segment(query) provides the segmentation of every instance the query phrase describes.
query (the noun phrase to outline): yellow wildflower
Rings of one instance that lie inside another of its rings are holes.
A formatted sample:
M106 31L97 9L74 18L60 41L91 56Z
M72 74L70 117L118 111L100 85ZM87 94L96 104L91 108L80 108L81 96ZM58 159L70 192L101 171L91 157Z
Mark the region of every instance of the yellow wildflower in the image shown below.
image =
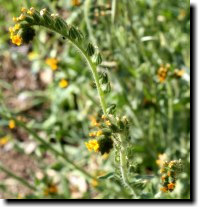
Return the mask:
M15 127L15 121L14 120L10 120L9 123L9 127L10 129L14 129Z
M104 160L108 159L109 155L108 153L104 153L102 156Z
M29 60L33 60L37 58L38 57L38 53L37 53L33 51L29 53L28 52L28 56Z
M167 186L168 186L168 189L173 190L175 187L175 183L170 182Z
M13 17L13 21L16 22L18 21L18 18L17 17Z
M8 143L9 139L9 137L7 136L3 136L5 137L0 138L0 147L3 146Z
M96 132L90 132L89 135L91 137L95 137L96 136Z
M163 154L159 154L158 156L158 160L156 160L156 164L161 167L162 167L164 163L167 159L167 155L165 153Z
M85 144L89 151L95 150L93 151L97 152L99 151L99 145L97 141L98 140L93 139L95 140L89 140L89 142L85 142Z
M46 64L50 66L52 70L57 70L58 68L58 60L55 58L47 58L45 62L46 62Z
M23 14L22 14L16 19L21 21L25 19L25 15Z
M100 130L96 132L96 136L101 136L102 135L102 131Z
M168 190L168 188L167 187L163 187L159 189L163 192L167 192Z
M182 9L179 11L178 20L183 20L185 17L187 13L186 14L186 10Z
M22 38L18 35L12 35L11 33L11 37L12 43L18 45L16 46L20 46L22 43Z
M79 6L80 4L80 0L72 0L72 6Z
M91 121L91 126L96 127L100 126L100 124L96 121L95 117L92 116L90 119Z
M23 7L22 6L21 11L22 13L26 13L27 11L27 9Z
M182 77L185 72L182 68L182 70L175 69L174 71L174 75L179 78Z
M167 76L168 69L168 65L167 67L161 66L158 70L158 71L157 75L160 82L161 83L163 83L165 80Z
M23 199L23 195L20 193L18 193L17 198L18 199Z
M161 179L163 181L165 181L166 176L162 176Z
M106 115L101 115L103 116L100 118L105 119L108 117Z
M99 183L96 179L92 179L91 184L93 187L97 187L99 184Z
M106 120L105 122L107 126L111 126L111 124L109 120Z
M54 194L58 193L58 189L56 185L52 184L48 186L44 191L44 195L46 195L46 196L50 194Z
M175 163L175 161L170 161L169 164L169 168L173 168L172 167Z
M34 14L35 10L36 9L32 7L27 11L27 15L28 14L32 16Z
M20 27L20 24L15 24L14 29L14 33L17 29L18 31Z
M61 88L66 88L68 85L68 81L64 79L62 79L61 81L60 79L59 86Z

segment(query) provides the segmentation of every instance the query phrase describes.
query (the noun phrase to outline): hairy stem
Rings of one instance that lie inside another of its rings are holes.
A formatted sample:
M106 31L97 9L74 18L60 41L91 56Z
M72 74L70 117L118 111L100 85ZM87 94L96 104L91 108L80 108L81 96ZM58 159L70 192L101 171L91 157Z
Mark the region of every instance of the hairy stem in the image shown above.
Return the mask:
M133 198L137 198L137 196L134 190L130 184L129 182L127 172L128 174L127 167L126 162L127 164L126 157L126 146L123 138L119 133L120 142L121 140L120 153L120 169L122 180L125 186L129 188L132 193L133 197Z
M102 109L104 114L107 115L106 109L106 105L104 93L101 87L99 80L99 78L96 65L92 62L91 58L90 58L82 47L76 42L68 38L73 45L78 49L80 53L86 61L92 73L93 77L94 78L98 93Z
M101 106L102 110L104 115L107 115L106 108L107 110L104 93L101 87L99 80L99 76L97 71L97 67L95 63L91 60L90 56L88 56L86 52L83 48L79 42L72 39L65 34L63 34L53 28L50 27L45 25L42 25L42 26L54 31L61 35L70 41L75 48L77 48L82 57L85 59L92 73L97 89Z
M172 91L171 86L169 82L167 82L166 85L167 89L168 101L168 132L167 130L168 134L167 132L168 138L167 136L168 140L168 142L169 144L172 139L172 127L173 123L172 125L173 119L173 104L172 95Z

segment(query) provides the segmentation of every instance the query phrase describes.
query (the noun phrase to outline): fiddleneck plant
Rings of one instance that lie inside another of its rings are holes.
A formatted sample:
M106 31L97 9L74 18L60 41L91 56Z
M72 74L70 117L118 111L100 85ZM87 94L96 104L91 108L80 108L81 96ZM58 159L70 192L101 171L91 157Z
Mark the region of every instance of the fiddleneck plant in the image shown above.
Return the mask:
M35 33L34 26L42 26L59 34L63 37L64 40L68 40L79 52L86 61L92 73L95 82L103 114L97 118L93 122L94 131L89 134L92 139L85 143L85 144L89 151L99 152L102 154L109 153L111 149L115 148L115 159L120 173L120 177L124 186L130 190L133 198L139 198L139 194L136 193L133 182L130 183L128 168L128 147L130 143L129 130L129 123L126 116L115 116L114 112L116 105L107 106L105 98L105 94L111 91L110 84L107 73L98 71L98 65L102 63L102 58L98 48L88 41L79 29L78 29L72 25L68 25L58 14L50 14L46 9L42 9L40 12L32 7L28 10L24 8L21 9L21 16L12 19L16 22L15 27L9 28L10 33L10 37L13 43L19 46L23 43L27 43L33 40Z
M86 61L92 73L98 93L101 106L103 114L100 120L103 120L99 124L99 130L97 135L92 135L98 138L86 142L86 147L91 151L93 150L102 154L108 153L114 147L119 151L118 153L120 161L119 164L119 169L121 173L121 177L123 184L131 190L135 199L136 197L135 192L129 182L127 174L127 161L126 148L128 129L128 122L125 116L121 118L116 117L112 114L114 109L115 109L115 105L107 106L105 99L105 93L111 92L110 83L106 72L98 72L97 67L101 64L102 60L101 54L97 48L85 38L81 31L72 25L68 25L63 19L56 14L50 14L45 7L39 12L33 7L28 10L24 8L21 9L22 14L18 17L13 19L16 23L14 27L9 29L10 33L10 37L13 43L19 46L23 43L27 43L33 39L35 35L35 31L32 26L42 26L55 32L59 34L65 39L72 43L73 46L78 49L81 55Z

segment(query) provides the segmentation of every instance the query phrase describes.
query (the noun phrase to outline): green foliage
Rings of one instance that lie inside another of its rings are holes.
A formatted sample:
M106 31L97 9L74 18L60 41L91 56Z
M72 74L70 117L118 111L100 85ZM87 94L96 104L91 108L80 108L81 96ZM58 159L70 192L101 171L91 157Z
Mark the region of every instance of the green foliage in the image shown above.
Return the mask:
M0 0L3 6L0 13L0 58L1 62L0 83L0 138L9 135L12 139L6 145L0 144L0 152L11 147L14 151L28 155L32 159L37 159L38 166L42 173L39 177L33 172L30 178L24 179L12 174L12 170L7 169L7 165L1 163L2 170L26 186L35 188L22 196L28 199L40 199L44 198L61 199L81 198L86 199L129 199L133 198L148 199L186 199L190 198L190 91L190 6L189 1L153 1L143 0L129 1L83 0L77 5L72 5L73 1L62 0L58 1L45 0L27 2ZM20 7L35 8L33 15L26 14L20 28L19 33L24 41L22 46L16 47L10 42L8 31L13 24L12 17L20 16ZM176 187L167 192L159 191L163 184L167 187L172 177L167 177L167 181L163 183L159 172L161 160L178 162L180 158L182 163L173 168L173 172L180 173L175 178ZM95 128L102 131L102 135L97 137L100 148L99 153L89 152L85 146L91 127L90 118L95 118L97 126ZM39 81L35 87L31 90L31 81L23 88L16 86L16 82L19 77L4 73L9 72L13 65L17 73L24 65L28 72L34 79ZM21 131L26 133L28 142L36 142L33 151L26 151L26 141L21 140ZM12 194L5 184L0 184L0 190L16 199L19 194ZM11 105L10 101L11 97L22 98L22 102ZM8 129L8 123L12 118L16 124L15 129ZM56 70L47 65L46 58L53 58L52 64ZM66 87L61 87L60 82L64 78L68 83ZM52 163L48 164L44 156L54 159ZM159 159L159 155L165 153L167 159ZM23 116L25 121L21 120L17 116ZM28 98L28 105L23 98ZM107 152L110 156L102 155ZM103 122L102 115L106 117Z

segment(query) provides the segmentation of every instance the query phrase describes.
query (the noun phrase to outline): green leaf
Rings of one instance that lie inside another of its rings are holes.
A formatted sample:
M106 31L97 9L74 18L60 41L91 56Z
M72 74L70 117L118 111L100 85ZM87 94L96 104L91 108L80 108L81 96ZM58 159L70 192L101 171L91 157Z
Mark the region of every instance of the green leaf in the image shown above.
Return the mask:
M103 176L98 177L98 179L109 179L114 176L114 172L111 172Z

